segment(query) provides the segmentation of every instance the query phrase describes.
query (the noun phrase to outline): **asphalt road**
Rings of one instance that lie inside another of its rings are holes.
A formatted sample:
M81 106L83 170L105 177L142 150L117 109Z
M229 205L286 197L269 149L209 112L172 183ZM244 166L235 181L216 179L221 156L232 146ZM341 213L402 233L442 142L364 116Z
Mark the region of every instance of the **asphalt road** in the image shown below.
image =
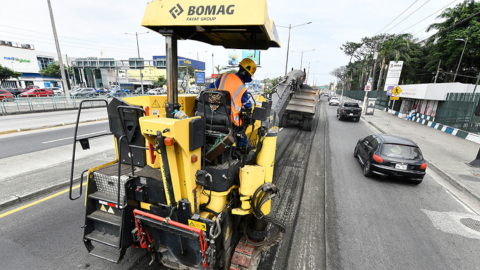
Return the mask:
M353 156L353 149L358 139L374 132L364 121L356 122L338 121L335 117L336 107L329 107L323 102L319 108L314 132L305 132L293 127L284 129L279 133L274 180L282 193L281 197L275 199L273 215L287 226L287 232L282 243L264 255L259 269L477 269L480 264L478 259L480 234L476 231L465 227L461 222L471 217L478 219L478 215L454 197L429 174L419 186L395 180L364 177L359 163ZM84 200L69 201L66 194L58 196L7 216L0 219L0 268L19 269L163 269L158 264L148 265L150 258L140 250L129 249L123 261L118 266L88 255L81 241L84 218ZM3 209L1 213L12 209Z
M30 131L18 133L6 136L0 136L0 159L4 158L38 151L66 145L72 145L75 127L73 124L72 126L68 126L59 128L53 128L36 131ZM102 134L109 133L108 121L100 121L102 122L80 124L78 130L78 138L88 137Z
M328 153L326 181L327 185L326 196L326 225L327 269L478 269L480 247L479 243L480 233L465 226L460 222L472 217L478 219L478 215L473 213L455 198L428 174L419 186L410 183L388 179L364 177L359 163L353 156L353 150L358 139L373 133L364 121L357 123L350 121L340 121L336 119L336 107L327 107L328 119Z

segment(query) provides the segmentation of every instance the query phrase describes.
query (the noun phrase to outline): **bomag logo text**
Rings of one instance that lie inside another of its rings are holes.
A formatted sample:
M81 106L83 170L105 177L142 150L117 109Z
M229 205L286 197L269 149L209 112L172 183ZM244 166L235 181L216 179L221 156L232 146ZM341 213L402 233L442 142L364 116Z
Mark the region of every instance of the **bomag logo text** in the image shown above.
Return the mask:
M235 5L231 5L227 6L223 5L209 5L205 6L189 6L188 11L188 16L187 20L210 20L212 21L216 19L216 17L204 17L207 16L230 15L233 15L235 11ZM193 16L203 16L201 17L191 17Z

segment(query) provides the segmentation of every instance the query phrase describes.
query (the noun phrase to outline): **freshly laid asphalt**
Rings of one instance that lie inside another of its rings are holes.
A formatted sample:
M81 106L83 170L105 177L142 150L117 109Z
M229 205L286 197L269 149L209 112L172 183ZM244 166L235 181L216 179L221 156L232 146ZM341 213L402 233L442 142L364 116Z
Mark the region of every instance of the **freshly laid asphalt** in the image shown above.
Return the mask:
M468 167L471 152L478 151L478 145L419 124L392 117L391 122L387 126L388 114L377 110L374 116L364 116L360 122L336 120L336 107L330 107L323 102L319 105L315 130L311 132L300 131L296 126L284 129L279 133L274 179L274 183L280 188L281 196L275 199L272 215L286 224L287 232L283 241L263 256L259 269L477 269L480 261L478 257L480 233L476 226L480 225L480 208L474 194L477 190L476 181L467 181L465 175L475 176L476 169ZM130 249L119 266L88 256L81 240L84 217L84 200L69 201L66 193L30 207L0 218L0 261L10 269L163 269L158 264L147 267L150 259L143 251ZM417 186L407 182L389 179L363 177L361 166L353 156L353 150L358 139L376 132L388 132L410 138L419 144L429 164L436 164L433 171L430 167L423 183ZM12 206L0 208L0 215L25 204L30 201L21 201ZM67 149L67 145L35 152L44 155L54 155L56 149ZM23 185L22 177L7 184L21 190L29 187ZM84 161L86 167L112 157L107 155L94 161ZM112 150L107 147L97 154L84 155L85 160ZM60 178L61 171L50 175L50 178ZM95 144L99 147L106 142L99 138ZM0 165L7 160L12 163L12 157L0 159ZM44 181L43 177L37 177L37 181ZM464 185L468 190L462 189L459 185Z

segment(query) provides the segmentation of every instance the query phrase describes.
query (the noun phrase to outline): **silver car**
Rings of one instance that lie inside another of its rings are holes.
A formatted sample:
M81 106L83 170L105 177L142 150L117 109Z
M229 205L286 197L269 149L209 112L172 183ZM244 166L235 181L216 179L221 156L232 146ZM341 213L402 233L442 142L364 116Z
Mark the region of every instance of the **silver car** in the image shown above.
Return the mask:
M334 97L332 97L329 102L329 105L334 106L339 106L340 104L340 100L339 102L338 98Z

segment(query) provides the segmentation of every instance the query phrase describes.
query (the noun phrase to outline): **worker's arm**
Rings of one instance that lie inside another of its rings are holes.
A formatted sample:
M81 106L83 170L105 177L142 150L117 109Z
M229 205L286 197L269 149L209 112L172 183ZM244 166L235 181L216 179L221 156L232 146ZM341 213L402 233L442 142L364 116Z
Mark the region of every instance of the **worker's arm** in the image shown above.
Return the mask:
M245 91L243 95L241 100L242 102L243 107L247 109L251 109L252 108L252 104L249 97L248 93L248 89L247 91Z
M218 89L218 88L220 84L221 76L213 83L209 84L206 88L207 89Z

